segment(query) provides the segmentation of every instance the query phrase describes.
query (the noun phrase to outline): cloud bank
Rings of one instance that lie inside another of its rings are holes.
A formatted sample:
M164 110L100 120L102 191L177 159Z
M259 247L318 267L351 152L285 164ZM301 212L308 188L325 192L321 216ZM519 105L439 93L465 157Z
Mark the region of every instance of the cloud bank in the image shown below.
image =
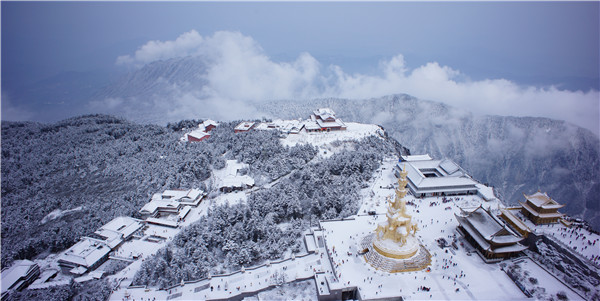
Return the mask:
M564 120L589 129L599 135L600 96L598 91L576 91L562 90L554 86L545 87L523 86L506 79L472 80L458 70L432 62L412 69L408 67L401 53L379 63L379 73L374 75L356 73L350 74L345 72L342 67L334 65L324 66L309 53L301 53L294 61L278 62L271 59L254 39L237 32L220 31L205 37L192 30L171 41L151 41L142 46L133 54L118 57L116 63L123 66L140 67L155 61L187 57L197 57L203 60L207 66L205 70L199 70L206 84L195 89L173 92L168 114L184 118L191 114L198 114L199 107L217 117L227 119L243 117L242 110L250 110L251 103L266 100L334 97L356 99L370 98L399 93L406 93L421 99L437 101L478 114L544 117Z

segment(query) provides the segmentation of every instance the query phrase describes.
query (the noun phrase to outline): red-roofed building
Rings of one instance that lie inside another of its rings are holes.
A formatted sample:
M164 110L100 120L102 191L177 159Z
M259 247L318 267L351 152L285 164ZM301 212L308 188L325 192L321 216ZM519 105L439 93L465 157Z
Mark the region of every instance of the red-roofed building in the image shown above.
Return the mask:
M218 123L210 119L209 119L207 120L206 120L202 123L199 126L200 129L205 129L202 131L206 132L208 132L210 131L218 126Z
M334 111L328 108L321 108L314 111L312 115L310 116L310 120L305 123L305 130L308 132L318 132L327 131L325 132L333 131L346 130L347 128L345 123L340 119L336 117Z
M187 134L187 141L190 142L199 142L204 140L210 137L211 135L203 131L197 130L196 130Z

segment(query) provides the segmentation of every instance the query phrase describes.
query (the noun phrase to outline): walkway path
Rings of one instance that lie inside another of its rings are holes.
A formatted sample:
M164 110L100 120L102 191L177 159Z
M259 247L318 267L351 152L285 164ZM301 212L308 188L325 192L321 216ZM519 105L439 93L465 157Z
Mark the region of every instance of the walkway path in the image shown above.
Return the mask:
M125 279L120 288L110 296L110 300L151 300L155 299L160 300L215 300L252 295L263 290L288 282L313 278L316 272L322 269L321 254L311 253L269 264L265 264L255 268L247 268L244 272L240 271L227 275L214 276L209 279L204 279L175 286L166 290L148 289L144 287L134 288L129 288L124 285L128 283Z

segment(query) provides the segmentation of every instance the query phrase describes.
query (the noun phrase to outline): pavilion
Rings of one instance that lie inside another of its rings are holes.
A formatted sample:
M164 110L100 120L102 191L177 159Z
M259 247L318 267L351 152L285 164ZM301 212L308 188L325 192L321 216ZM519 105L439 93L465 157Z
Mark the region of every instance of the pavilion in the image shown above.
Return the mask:
M522 206L521 212L535 224L546 224L559 222L557 221L565 215L557 211L566 205L560 204L551 198L545 193L539 191L531 195L524 194L526 201L525 203L519 202Z

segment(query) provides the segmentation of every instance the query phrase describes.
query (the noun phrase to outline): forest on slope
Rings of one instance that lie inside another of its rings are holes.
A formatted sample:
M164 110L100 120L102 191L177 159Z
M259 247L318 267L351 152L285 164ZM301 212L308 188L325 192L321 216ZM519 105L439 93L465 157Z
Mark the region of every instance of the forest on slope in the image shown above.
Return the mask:
M233 129L237 122L223 123L211 132L212 138L202 143L180 143L179 139L185 132L181 129L195 127L199 121L184 121L164 126L137 124L107 115L88 115L72 118L52 124L45 124L29 122L2 122L2 266L8 266L13 259L30 259L49 252L58 252L69 247L82 236L91 234L103 224L120 215L139 217L138 212L154 193L169 189L199 187L205 189L205 180L209 179L212 169L224 168L226 159L236 159L252 165L251 176L265 180L274 179L306 163L317 153L311 146L284 147L280 144L278 131L256 131L234 134Z
M209 190L212 170L225 168L225 160L236 159L249 165L248 172L261 185L282 177L278 184L259 189L248 196L247 202L241 204L216 206L197 222L186 228L166 247L145 262L135 279L135 283L164 287L181 281L205 277L209 273L223 272L283 256L286 252L298 252L301 248L301 233L317 220L344 217L355 214L358 207L359 193L386 156L404 154L408 151L392 138L371 136L358 141L335 142L340 151L326 158L316 157L317 149L311 145L283 146L280 141L281 132L274 130L258 130L235 134L233 128L238 122L222 123L211 132L211 138L199 143L185 143L178 141L187 129L196 127L200 120L187 120L162 126L138 124L107 115L87 115L49 124L26 122L2 122L2 266L8 266L14 259L30 259L67 249L82 236L88 235L113 218L121 215L139 217L138 211L154 193L169 189L198 187ZM46 292L51 295L81 295L86 290L78 285ZM105 284L97 284L101 292Z
M213 208L207 215L189 227L184 229L164 248L154 256L145 260L135 277L133 283L139 285L147 285L164 288L179 283L183 280L193 280L206 277L209 273L214 274L236 270L244 266L251 266L267 260L278 259L288 252L301 252L302 232L308 229L312 221L315 226L317 220L346 217L356 214L359 206L360 189L365 188L375 171L381 164L384 156L397 155L402 149L398 144L390 140L371 136L358 141L344 141L344 149L328 158L320 158L299 169L293 170L291 175L272 187L259 190L249 195L247 202L231 206L227 204Z

